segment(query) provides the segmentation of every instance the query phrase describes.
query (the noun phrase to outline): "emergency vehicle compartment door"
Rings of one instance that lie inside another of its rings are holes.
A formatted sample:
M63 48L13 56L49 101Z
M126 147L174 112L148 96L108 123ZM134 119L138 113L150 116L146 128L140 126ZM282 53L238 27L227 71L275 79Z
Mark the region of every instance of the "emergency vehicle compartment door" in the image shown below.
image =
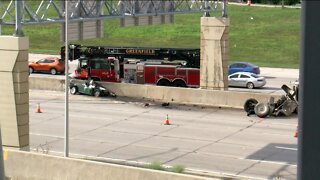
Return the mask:
M118 59L114 59L114 69L115 73L116 81L120 81L120 64Z
M144 74L144 65L137 65L136 76L137 84L143 84L145 83Z

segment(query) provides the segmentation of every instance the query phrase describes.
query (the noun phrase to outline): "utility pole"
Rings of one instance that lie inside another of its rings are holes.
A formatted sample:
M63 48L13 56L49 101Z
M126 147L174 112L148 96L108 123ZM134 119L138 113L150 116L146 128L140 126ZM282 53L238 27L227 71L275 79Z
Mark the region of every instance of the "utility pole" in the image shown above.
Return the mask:
M67 157L69 156L69 93L68 95L69 89L69 76L68 78L69 66L68 61L69 57L69 53L68 34L68 21L69 17L68 12L68 1L66 0L65 3L65 132L64 151L64 156Z
M320 169L320 142L318 138L320 137L320 108L319 104L320 100L320 84L314 80L320 79L319 69L320 65L320 25L319 21L320 17L320 0L302 0L301 21L301 57L300 66L299 89L299 122L298 153L297 180L310 180L319 179Z

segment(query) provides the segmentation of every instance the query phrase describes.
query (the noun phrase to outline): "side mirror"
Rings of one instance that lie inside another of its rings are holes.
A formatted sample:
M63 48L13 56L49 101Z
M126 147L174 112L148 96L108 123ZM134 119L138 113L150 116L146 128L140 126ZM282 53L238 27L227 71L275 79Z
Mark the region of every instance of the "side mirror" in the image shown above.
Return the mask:
M38 62L36 62L34 63L38 64Z

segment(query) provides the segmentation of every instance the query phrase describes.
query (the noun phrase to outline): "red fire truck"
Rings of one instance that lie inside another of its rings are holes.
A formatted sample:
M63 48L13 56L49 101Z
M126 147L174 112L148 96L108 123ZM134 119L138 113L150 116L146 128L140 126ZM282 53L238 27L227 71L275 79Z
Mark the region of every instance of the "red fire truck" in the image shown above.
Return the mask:
M124 82L130 83L155 85L164 86L187 87L199 87L200 72L199 68L195 68L185 67L181 65L177 64L163 64L143 63L139 63L134 66L127 66L131 64L124 64Z
M199 87L200 75L199 65L200 65L200 49L159 48L129 47L114 47L69 45L69 60L78 60L78 66L73 75L74 78L81 79L86 79L90 78L98 81L115 82L122 82L142 84L151 84L163 86L192 87ZM64 59L64 46L61 49L61 58Z

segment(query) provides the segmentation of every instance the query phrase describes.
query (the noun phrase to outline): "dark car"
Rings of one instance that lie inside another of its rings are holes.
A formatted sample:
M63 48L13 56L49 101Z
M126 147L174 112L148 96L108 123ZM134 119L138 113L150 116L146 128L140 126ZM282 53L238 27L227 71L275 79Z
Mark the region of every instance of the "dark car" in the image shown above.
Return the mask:
M102 96L109 96L116 97L116 95L108 90L100 84L99 83L92 80L89 81L89 80L83 82L74 80L71 80L70 83L70 93L74 95L77 94L84 94L97 97Z
M63 74L65 70L65 61L60 59L56 57L46 57L46 58L38 60L39 61L29 63L29 72L30 74L34 72L48 72L52 74L53 75L57 75L55 74L59 73Z
M237 63L230 64L229 67L228 73L229 75L237 72L248 72L256 74L260 74L260 68L257 66L247 62L235 62Z

